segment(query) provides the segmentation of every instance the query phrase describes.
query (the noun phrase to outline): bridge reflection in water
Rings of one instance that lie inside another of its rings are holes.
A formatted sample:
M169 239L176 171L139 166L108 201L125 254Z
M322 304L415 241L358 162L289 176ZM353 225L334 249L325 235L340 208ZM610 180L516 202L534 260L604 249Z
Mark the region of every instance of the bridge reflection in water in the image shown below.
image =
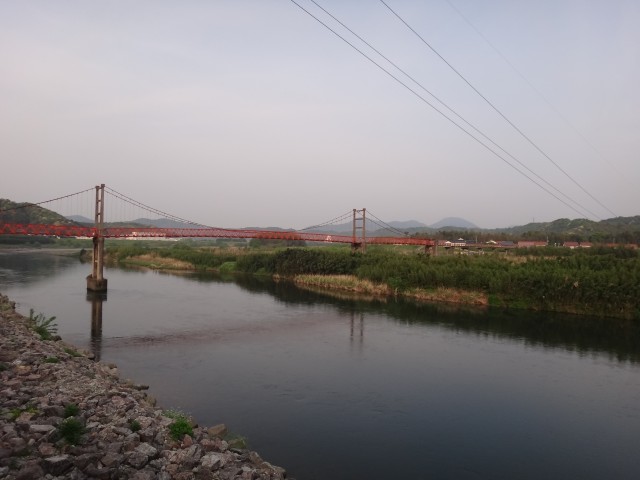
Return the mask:
M102 330L103 308L103 304L107 299L106 293L88 291L86 297L87 302L91 302L91 334L90 338L91 352L93 353L95 361L100 361L102 348Z

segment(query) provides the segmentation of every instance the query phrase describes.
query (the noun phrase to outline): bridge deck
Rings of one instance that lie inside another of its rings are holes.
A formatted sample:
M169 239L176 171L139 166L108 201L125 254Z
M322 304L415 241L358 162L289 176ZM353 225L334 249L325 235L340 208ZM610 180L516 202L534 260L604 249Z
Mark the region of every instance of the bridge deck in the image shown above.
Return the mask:
M217 238L252 239L296 240L316 242L342 243L351 244L355 242L352 236L305 232L208 228L154 228L113 227L102 229L102 237L107 238ZM0 223L0 235L24 235L70 237L97 237L97 231L95 227L67 225L20 224ZM404 237L370 237L366 239L367 244L380 244L433 246L436 241L429 239L423 239Z

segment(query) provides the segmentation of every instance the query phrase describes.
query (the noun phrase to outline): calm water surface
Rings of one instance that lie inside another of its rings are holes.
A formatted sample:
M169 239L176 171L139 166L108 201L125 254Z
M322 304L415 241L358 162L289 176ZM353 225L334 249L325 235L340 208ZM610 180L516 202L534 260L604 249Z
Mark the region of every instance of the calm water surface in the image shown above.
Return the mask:
M19 302L19 311L27 315L30 308L56 318L60 335L67 341L95 351L102 361L118 363L122 376L149 385L162 407L183 409L205 425L224 423L234 432L247 436L250 446L270 462L283 466L299 480L333 479L635 479L640 478L640 335L638 326L584 318L497 312L462 312L395 301L373 302L334 298L299 290L287 284L249 278L222 279L213 275L175 275L108 268L109 293L102 305L102 326L95 321L100 304L87 298L84 279L91 267L71 258L42 254L0 253L0 292Z

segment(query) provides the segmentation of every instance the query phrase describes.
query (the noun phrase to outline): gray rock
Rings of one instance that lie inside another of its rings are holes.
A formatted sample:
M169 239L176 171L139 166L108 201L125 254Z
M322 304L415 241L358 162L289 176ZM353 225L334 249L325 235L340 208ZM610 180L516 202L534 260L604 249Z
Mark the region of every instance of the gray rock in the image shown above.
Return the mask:
M44 476L44 472L40 466L36 464L30 464L32 465L27 465L20 470L16 476L16 480L39 480Z
M207 431L208 434L213 437L220 437L220 438L224 437L227 433L227 428L225 424L219 424L209 428Z
M77 455L74 459L74 464L78 469L83 470L91 464L95 465L102 456L101 454L93 453L82 453L84 454Z
M89 478L96 479L110 479L115 470L114 468L97 468L94 466L89 466L83 471Z
M36 425L33 424L29 425L29 430L34 433L38 433L45 434L55 430L56 427L52 425Z
M72 468L73 464L70 458L70 456L65 454L65 455L52 456L43 460L42 465L45 471L55 476L61 475Z
M117 453L113 452L109 452L102 457L100 461L105 467L109 468L114 467L118 467L122 463L124 459L124 455Z
M143 453L137 451L133 451L125 455L125 460L128 464L137 469L144 467L148 462L148 456Z
M178 443L169 436L168 427L172 422L146 393L138 389L147 387L119 379L115 368L81 357L71 358L63 349L71 347L61 343L43 342L27 328L25 318L13 313L7 313L5 296L0 295L0 343L0 354L12 358L11 363L5 363L0 374L0 426L0 478L6 477L12 480L82 480L93 479L152 480L236 480L240 478L267 480L284 480L284 471L265 462L257 455L243 449L228 450L229 444L220 438L227 432L224 424L208 428L194 426L194 434ZM70 404L78 405L80 410L76 417L86 430L78 445L70 445L58 435L58 427L63 420L65 407ZM141 431L132 433L130 426L134 419L141 425ZM59 363L44 363L45 358L65 359ZM15 409L20 413L17 419L8 413Z
M135 448L135 451L143 454L150 458L155 458L158 454L158 450L148 443L142 443Z
M223 455L219 453L207 453L202 457L201 462L202 467L206 469L212 470L216 470L221 467L225 465L226 461Z

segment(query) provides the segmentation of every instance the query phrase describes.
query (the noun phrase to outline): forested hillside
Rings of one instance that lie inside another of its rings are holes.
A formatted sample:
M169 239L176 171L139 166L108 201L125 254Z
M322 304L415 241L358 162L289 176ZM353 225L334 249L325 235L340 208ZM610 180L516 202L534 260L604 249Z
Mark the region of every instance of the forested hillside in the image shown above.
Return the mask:
M7 223L34 224L70 225L75 223L65 217L45 208L27 203L16 203L6 199L0 199L0 222Z

